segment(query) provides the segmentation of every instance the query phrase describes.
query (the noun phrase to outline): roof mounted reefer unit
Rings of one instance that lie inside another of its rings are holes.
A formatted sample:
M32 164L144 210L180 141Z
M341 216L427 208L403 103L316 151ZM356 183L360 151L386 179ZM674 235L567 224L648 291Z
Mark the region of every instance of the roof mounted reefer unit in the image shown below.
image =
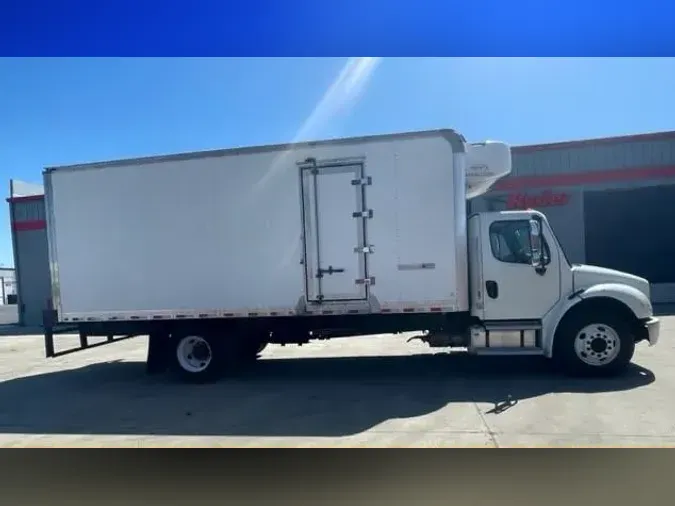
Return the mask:
M471 199L488 192L493 185L500 179L508 175L511 171L511 151L509 146L503 142L491 141L476 143L467 144L466 174L466 198Z

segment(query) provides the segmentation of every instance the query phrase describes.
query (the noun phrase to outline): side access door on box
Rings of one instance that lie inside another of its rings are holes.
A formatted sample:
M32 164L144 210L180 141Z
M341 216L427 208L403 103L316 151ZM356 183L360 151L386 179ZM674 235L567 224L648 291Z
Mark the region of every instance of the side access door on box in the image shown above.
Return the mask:
M309 303L364 301L368 299L369 287L375 280L369 276L368 256L372 250L367 240L368 222L373 212L366 207L366 191L372 180L364 175L364 161L360 159L321 161L312 158L300 163L304 249L304 267L307 298Z

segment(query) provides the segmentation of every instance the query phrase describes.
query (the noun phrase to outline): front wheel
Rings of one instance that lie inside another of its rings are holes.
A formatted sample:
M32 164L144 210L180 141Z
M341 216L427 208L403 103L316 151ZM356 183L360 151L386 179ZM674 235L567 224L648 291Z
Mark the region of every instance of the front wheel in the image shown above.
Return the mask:
M605 376L616 375L626 368L633 356L635 348L635 341L628 324L617 316L598 316L583 313L565 318L555 336L553 359L566 373L577 376Z

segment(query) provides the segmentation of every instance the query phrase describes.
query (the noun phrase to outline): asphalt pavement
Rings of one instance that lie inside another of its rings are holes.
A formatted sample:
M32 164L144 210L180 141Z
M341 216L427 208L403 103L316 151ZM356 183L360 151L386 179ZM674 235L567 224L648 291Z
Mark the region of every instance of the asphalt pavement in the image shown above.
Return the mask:
M527 357L473 357L461 352L436 352L419 343L406 343L407 335L387 335L340 339L301 346L269 346L257 364L243 377L207 385L185 385L164 376L146 376L144 366L146 339L139 338L53 359L45 359L41 335L0 337L0 446L342 446L409 447L460 446L675 446L675 405L671 402L675 386L675 317L664 317L661 342L656 346L638 345L634 362L624 376L610 379L569 379L552 372L546 359ZM61 347L76 344L75 336L59 336Z

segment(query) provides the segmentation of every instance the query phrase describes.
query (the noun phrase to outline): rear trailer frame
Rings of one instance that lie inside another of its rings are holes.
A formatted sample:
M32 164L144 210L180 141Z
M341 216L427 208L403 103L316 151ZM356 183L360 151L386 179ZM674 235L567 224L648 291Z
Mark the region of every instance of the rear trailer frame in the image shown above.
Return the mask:
M138 334L116 335L110 332L88 333L88 329L77 324L63 325L59 325L56 319L57 315L55 311L46 309L43 313L44 345L45 354L46 358L54 358L73 353L79 351L99 347L104 345L129 339L138 336ZM71 335L76 333L79 338L79 346L68 348L64 350L57 350L55 337L59 335ZM97 336L101 336L105 337L105 341L91 343L88 338ZM111 331L115 329L108 329Z
M47 310L43 316L45 351L46 358L52 358L141 336L162 336L168 340L174 335L189 332L208 335L220 335L224 340L264 334L270 344L288 345L292 344L301 345L316 340L326 340L335 338L364 336L378 334L393 334L423 330L436 333L461 334L471 325L478 321L467 312L455 313L416 313L383 315L317 316L307 316L292 318L253 318L168 321L128 321L79 323L67 325L56 323L56 312ZM58 336L79 335L79 346L60 351L55 348ZM105 341L90 343L89 338L103 337Z

